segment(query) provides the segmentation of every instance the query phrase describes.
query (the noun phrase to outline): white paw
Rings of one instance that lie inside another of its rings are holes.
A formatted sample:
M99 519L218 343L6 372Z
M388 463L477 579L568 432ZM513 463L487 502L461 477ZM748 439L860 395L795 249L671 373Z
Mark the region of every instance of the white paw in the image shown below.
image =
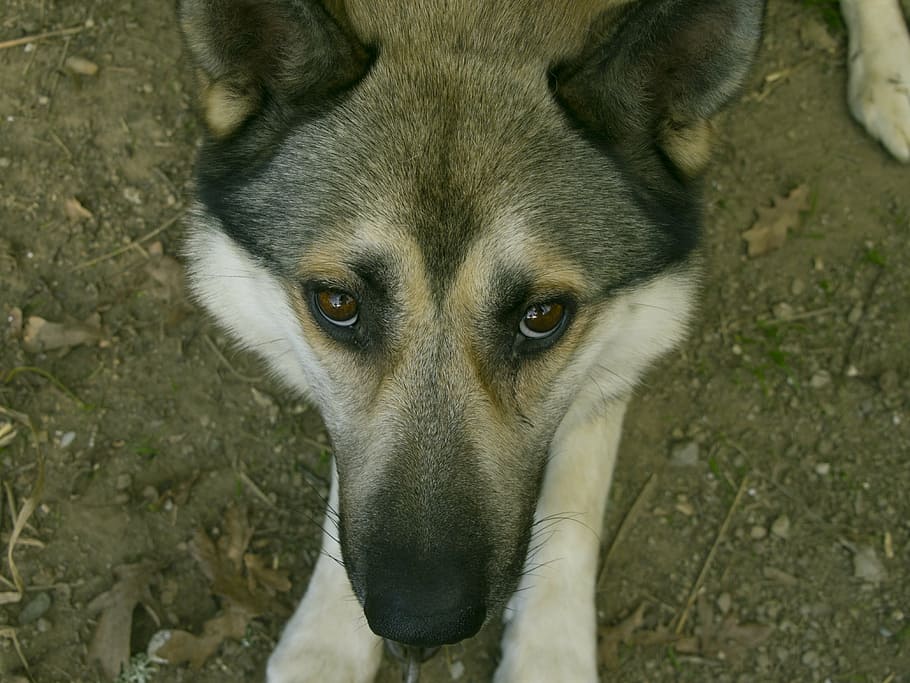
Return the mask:
M564 593L553 592L548 595L534 596L519 606L514 599L510 605L519 609L507 624L502 643L502 658L494 677L495 683L597 683L596 628L593 600L584 595L568 596Z
M885 45L865 46L851 55L848 98L851 111L857 120L898 159L904 162L910 161L910 42L905 31L896 31Z
M267 672L267 683L371 683L379 667L382 655L382 640L369 629L361 607L355 598L345 572L329 555L332 551L339 552L333 538L327 535L326 542L329 552L319 558L304 597L285 629L279 642L268 663Z
M296 617L288 626L278 646L269 659L267 670L267 683L372 683L382 655L381 641L365 625L354 624L353 628L341 623L323 623L317 626L310 622L304 629L300 624L295 624Z

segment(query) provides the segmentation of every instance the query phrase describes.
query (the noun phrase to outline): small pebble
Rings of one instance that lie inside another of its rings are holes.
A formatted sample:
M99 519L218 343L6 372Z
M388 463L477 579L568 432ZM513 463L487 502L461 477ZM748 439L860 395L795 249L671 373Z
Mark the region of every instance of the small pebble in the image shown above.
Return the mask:
M772 310L774 317L780 320L786 320L792 318L794 314L794 309L789 303L781 302L773 306Z
M877 585L885 578L887 574L884 566L874 550L871 546L861 546L855 549L854 558L854 576L869 583Z
M691 503L684 501L683 502L679 502L675 505L675 509L682 514L688 517L695 515L695 510Z
M798 296L805 291L805 285L804 281L798 278L796 278L792 281L790 291L794 296Z
M820 370L812 375L810 382L810 386L814 389L820 389L831 383L831 376L829 372L824 370Z
M750 533L750 537L755 540L759 540L764 539L767 535L767 531L764 527L756 525L751 528Z
M863 316L863 307L862 303L856 303L851 310L848 315L847 319L850 324L857 324Z
M20 625L26 625L35 622L43 616L51 607L51 598L49 594L43 592L38 594L27 603L25 605L20 612L18 620Z
M675 445L671 453L670 464L679 467L690 467L694 466L698 463L699 449L699 445L693 441Z
M830 463L824 462L818 463L815 467L815 471L818 475L823 476L827 476L830 472L831 467Z
M780 515L772 524L771 529L771 533L775 536L781 539L785 539L789 538L790 525L790 521L787 515Z
M159 498L159 494L157 490L154 486L148 485L144 487L141 493L142 497L147 501L152 503L157 502Z
M732 605L732 599L729 593L723 592L717 599L717 606L720 612L725 615L729 612Z
M36 621L36 629L41 633L46 633L51 629L52 625L50 621L42 617Z
M820 659L818 654L814 651L806 651L802 656L801 660L802 664L812 669L817 669L820 664Z
M77 56L70 56L65 60L64 65L69 71L75 74L90 76L95 76L98 71L98 65L90 60Z
M455 661L450 664L449 668L449 672L452 680L458 680L464 675L465 669L463 662L459 661Z
M122 193L125 199L132 204L137 205L142 205L142 198L139 190L133 187L128 187L123 188Z
M130 474L126 473L121 474L117 477L115 486L117 491L123 491L129 488L132 484L132 478Z
M898 373L892 369L884 372L879 377L878 382L880 390L886 395L890 395L896 393L900 385L900 379Z
M0 168L8 168L11 164L11 160L7 157L0 157Z
M72 444L76 436L75 432L69 431L63 434L60 439L60 448L66 448Z

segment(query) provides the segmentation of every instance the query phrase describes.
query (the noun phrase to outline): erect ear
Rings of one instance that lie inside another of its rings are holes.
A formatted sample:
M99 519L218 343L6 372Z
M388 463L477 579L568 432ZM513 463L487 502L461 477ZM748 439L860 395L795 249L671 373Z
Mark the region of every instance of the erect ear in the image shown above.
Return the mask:
M710 119L738 90L757 51L765 0L642 0L602 18L603 30L593 26L588 46L581 57L554 70L554 88L556 97L584 129L605 143L637 155L641 147L655 141L662 152L685 177L701 173L710 155Z
M178 15L186 44L197 69L201 88L200 99L203 116L210 131L216 137L227 137L267 104L280 107L301 102L314 103L340 91L360 78L369 66L369 56L350 31L339 3L331 1L331 12L316 0L178 0Z

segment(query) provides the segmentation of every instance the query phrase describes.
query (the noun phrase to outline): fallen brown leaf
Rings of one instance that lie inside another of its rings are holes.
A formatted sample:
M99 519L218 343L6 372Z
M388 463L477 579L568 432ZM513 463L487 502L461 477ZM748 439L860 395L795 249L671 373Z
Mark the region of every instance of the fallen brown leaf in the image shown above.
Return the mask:
M804 184L796 187L785 197L774 198L772 207L761 207L757 209L758 218L750 229L742 233L742 237L747 243L747 255L754 258L779 248L785 243L789 229L797 227L800 213L810 209L809 188Z
M284 573L266 567L260 558L246 551L253 533L245 510L232 505L225 512L222 535L216 543L202 530L198 530L190 544L190 551L211 584L211 591L221 598L223 607L217 615L205 622L201 635L197 636L182 630L163 630L155 634L148 647L148 656L157 662L176 664L188 662L193 669L200 669L207 659L215 653L226 638L239 639L244 636L247 626L252 619L263 614L283 611L274 601L270 593L289 590L291 585Z
M76 346L104 341L104 335L99 314L95 313L81 322L71 322L57 323L48 321L38 316L31 316L26 320L22 334L22 345L25 350L32 353L44 352L59 349L67 349Z
M229 560L235 573L239 574L242 570L243 564L243 557L254 532L250 526L246 509L232 504L225 512L224 517L224 526L225 532L218 540L218 548L221 555Z
M599 647L601 663L609 669L614 670L619 668L619 644L630 644L633 633L643 625L644 619L645 604L641 603L635 611L617 624L612 626L604 626L599 629L600 643Z
M286 572L267 567L261 557L248 552L243 558L248 578L248 588L253 592L257 584L261 586L271 593L276 592L288 592L292 586Z
M153 638L148 649L148 656L154 661L161 663L180 664L188 661L193 670L199 670L208 658L216 652L224 640L229 638L238 640L244 637L247 626L252 617L246 610L235 606L228 606L226 609L204 624L202 635L196 636L183 630L171 630L159 631Z
M89 661L97 661L106 677L110 680L116 679L124 666L128 665L130 657L130 639L133 611L137 604L143 604L157 623L158 621L149 585L159 566L149 561L130 565L122 565L113 569L118 581L110 590L94 598L87 607L89 614L101 613L89 647L88 656Z
M757 624L740 624L732 613L727 615L719 624L714 624L714 611L708 598L703 594L699 596L697 607L699 624L697 631L697 646L694 651L686 649L696 644L688 642L676 644L677 650L706 657L717 657L722 654L724 658L732 660L742 659L747 650L753 649L765 642L772 632L772 626Z

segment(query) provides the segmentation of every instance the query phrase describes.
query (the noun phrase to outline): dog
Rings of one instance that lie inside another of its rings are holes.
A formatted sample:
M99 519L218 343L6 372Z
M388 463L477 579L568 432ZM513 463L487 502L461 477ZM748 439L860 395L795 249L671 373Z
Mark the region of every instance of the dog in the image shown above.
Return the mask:
M709 159L713 116L738 92L758 48L764 0L501 0L331 0L180 0L177 14L200 84L199 107L207 132L199 154L186 253L194 295L240 343L264 357L273 372L320 410L333 445L333 474L321 555L301 603L266 666L269 683L370 682L379 667L383 638L415 653L468 638L505 611L507 619L496 683L589 683L597 680L595 586L601 525L627 401L644 369L682 340L695 303L699 277L699 180Z
M910 35L904 20L899 0L841 0L841 11L849 32L848 81L848 98L849 107L855 119L897 159L905 163L910 162Z

